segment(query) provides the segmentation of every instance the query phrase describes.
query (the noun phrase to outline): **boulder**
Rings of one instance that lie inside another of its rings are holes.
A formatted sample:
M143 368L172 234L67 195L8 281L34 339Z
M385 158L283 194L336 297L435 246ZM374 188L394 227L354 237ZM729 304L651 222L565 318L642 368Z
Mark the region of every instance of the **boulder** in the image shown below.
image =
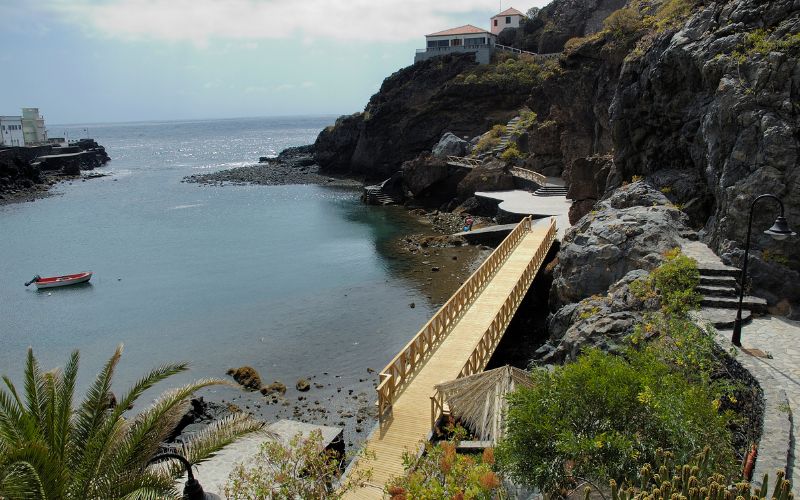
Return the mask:
M306 392L310 390L310 383L307 379L303 378L300 378L296 383L296 389L301 392Z
M586 215L567 231L562 244L551 290L551 303L556 307L575 302L596 294L605 294L609 286L633 270L642 269L651 270L662 262L664 253L680 245L683 240L682 233L688 231L687 223L688 217L669 203L664 195L645 183L641 181L620 188L609 197L596 205L595 210Z
M457 187L458 197L465 199L474 195L476 191L494 191L511 190L515 189L514 177L508 172L504 163L498 160L494 160L473 169L459 183Z
M244 366L234 369L229 369L226 373L234 378L235 381L244 387L251 390L260 390L262 385L260 376L256 370L249 366Z
M469 142L456 136L451 132L446 132L432 150L432 153L435 157L444 159L448 156L466 156L471 148Z
M445 179L449 176L451 170L443 159L427 153L423 153L415 159L404 162L401 168L404 188L414 196L418 196L439 182Z

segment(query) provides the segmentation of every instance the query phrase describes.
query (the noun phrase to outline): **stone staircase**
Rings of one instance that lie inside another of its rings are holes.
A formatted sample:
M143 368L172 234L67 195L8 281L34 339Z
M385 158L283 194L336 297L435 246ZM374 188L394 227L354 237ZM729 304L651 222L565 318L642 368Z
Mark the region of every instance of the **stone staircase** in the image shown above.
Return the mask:
M534 196L546 197L561 196L567 196L568 189L566 186L550 185L540 187L534 192Z
M365 186L362 196L362 200L367 204L374 205L384 205L395 204L399 202L395 198L383 191L383 184L379 185L375 185Z
M486 160L491 157L496 157L503 153L510 143L514 131L521 118L520 116L516 116L507 122L505 133L500 138L499 144L489 151L478 156L478 159L482 160Z
M718 264L703 262L699 262L700 283L695 290L701 295L701 305L700 316L718 328L726 329L733 327L738 307L739 295L739 287L738 280L742 271L734 267ZM752 296L745 296L742 303L742 318L744 323L751 320L754 314L766 313L767 303L763 298Z

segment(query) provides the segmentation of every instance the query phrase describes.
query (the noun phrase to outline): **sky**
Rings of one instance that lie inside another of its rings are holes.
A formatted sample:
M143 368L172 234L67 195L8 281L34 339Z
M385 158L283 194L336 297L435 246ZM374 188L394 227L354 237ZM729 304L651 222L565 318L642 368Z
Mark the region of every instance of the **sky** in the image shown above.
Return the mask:
M21 107L39 107L48 124L89 123L271 116L347 114L361 111L386 76L412 63L415 49L424 47L424 34L470 23L488 30L489 17L511 6L523 11L546 4L548 0L523 0L525 4L496 0L0 0L0 115L19 115Z

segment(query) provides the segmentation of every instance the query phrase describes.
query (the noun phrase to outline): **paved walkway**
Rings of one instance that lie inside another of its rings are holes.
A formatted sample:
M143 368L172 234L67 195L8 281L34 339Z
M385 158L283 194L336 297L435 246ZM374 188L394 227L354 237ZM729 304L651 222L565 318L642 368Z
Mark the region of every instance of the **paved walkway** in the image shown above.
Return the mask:
M733 329L718 329L716 341L725 351L736 352L736 359L756 378L764 393L764 409L763 432L759 443L758 456L752 482L759 485L765 473L770 473L770 485L774 485L775 471L781 469L786 471L787 477L792 483L794 495L800 494L800 462L794 458L800 450L796 446L796 438L800 429L793 413L800 413L800 323L775 316L760 316L742 326L742 349L735 348L730 341ZM698 261L698 265L707 268L727 268L706 244L695 241L687 241L682 244L682 251ZM731 318L735 317L736 310L730 309Z
M563 238L565 231L571 226L568 215L572 201L563 196L534 196L531 192L523 190L476 192L475 197L500 200L499 209L510 214L516 214L525 216L530 215L536 219L553 216L557 218L558 238Z
M800 430L798 419L793 416L800 411L800 322L773 316L764 316L742 326L742 351L738 351L737 360L755 376L764 391L765 401L764 429L759 448L759 454L754 475L754 482L762 477L764 473L770 473L773 482L775 469L787 468L787 479L791 480L795 495L800 494L800 463L796 458L798 451L796 439ZM719 330L719 340L722 345L731 346L729 342L732 330Z

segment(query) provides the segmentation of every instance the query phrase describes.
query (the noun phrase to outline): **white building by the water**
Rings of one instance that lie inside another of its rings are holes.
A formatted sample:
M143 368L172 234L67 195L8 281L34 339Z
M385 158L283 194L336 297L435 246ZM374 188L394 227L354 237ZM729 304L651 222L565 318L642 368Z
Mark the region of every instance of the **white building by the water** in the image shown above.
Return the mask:
M0 116L0 146L24 146L25 144L23 129L22 116Z
M522 20L525 16L523 13L512 7L492 17L490 21L490 29L493 34L498 35L503 30L507 28L518 28Z
M426 35L426 48L416 51L414 62L424 61L433 57L454 53L474 53L476 61L481 64L487 64L491 61L491 57L495 50L497 36L504 28L518 28L525 15L512 7L490 18L490 31L471 25L462 26Z
M25 144L32 145L47 144L47 136L44 121L44 117L39 115L39 108L22 108L22 124Z

